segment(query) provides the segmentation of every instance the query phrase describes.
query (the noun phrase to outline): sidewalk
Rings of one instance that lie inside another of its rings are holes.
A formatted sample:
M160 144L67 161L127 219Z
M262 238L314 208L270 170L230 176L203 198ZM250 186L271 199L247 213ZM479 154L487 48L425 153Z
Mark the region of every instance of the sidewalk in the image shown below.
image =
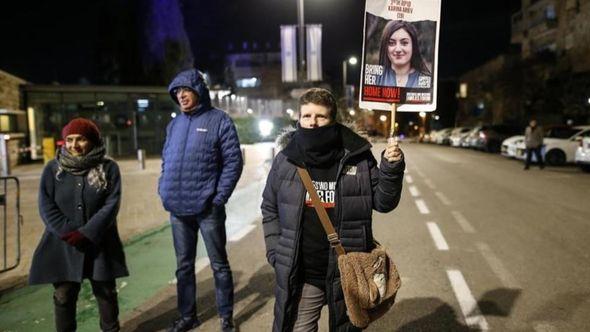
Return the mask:
M160 200L157 194L157 185L161 164L161 159L146 159L146 170L139 170L137 160L117 160L121 170L123 185L122 190L123 194L118 219L118 225L120 236L125 243L138 236L167 224L169 217L168 213L162 208ZM21 263L16 269L0 274L0 294L8 289L25 285L32 256L45 227L39 217L37 199L39 182L43 167L41 164L19 166L13 170L12 175L19 178L21 189L21 213L23 217L23 222L21 226ZM258 144L256 145L244 145L246 160L242 176L235 190L246 187L250 184L264 180L266 175L259 171L265 160L270 158L270 144ZM16 231L14 225L10 224L7 232L9 240L8 247L13 248ZM9 259L14 256L15 252L9 252Z

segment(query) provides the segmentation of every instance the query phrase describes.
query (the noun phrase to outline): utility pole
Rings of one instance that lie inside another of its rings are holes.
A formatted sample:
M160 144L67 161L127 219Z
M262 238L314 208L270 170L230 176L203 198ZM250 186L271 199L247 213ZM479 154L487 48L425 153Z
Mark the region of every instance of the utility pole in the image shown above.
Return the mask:
M298 82L305 82L306 72L305 47L304 40L305 42L304 8L304 0L297 0L297 7L298 29L298 41L299 47L298 52L300 61L298 74Z

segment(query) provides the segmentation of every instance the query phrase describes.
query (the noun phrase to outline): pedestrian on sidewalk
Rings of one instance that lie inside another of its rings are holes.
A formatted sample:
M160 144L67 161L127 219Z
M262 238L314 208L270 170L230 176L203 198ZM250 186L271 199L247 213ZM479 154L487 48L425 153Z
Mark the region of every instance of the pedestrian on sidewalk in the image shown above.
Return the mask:
M225 205L233 191L241 175L243 163L237 132L233 122L227 113L211 106L209 91L203 76L198 70L193 69L179 73L169 86L171 98L179 105L181 113L168 124L166 131L166 139L162 154L162 171L159 181L158 191L165 209L170 212L173 239L177 262L177 304L180 317L175 321L169 331L178 332L189 330L200 325L197 317L195 264L197 240L197 232L201 232L209 258L215 281L217 307L222 331L234 331L233 316L234 292L233 278L226 252Z
M370 143L350 129L336 121L337 108L335 99L329 90L314 88L306 91L299 99L300 112L297 128L276 140L284 142L284 148L275 158L267 180L262 202L263 226L268 262L275 268L276 281L273 332L285 331L306 332L318 330L318 322L323 305L328 304L330 331L355 331L360 330L351 324L347 315L335 252L330 246L317 214L297 172L297 166L307 168L324 206L339 235L346 252L370 252L374 247L372 231L372 216L373 210L385 213L393 210L399 203L405 166L403 154L397 143L388 144L381 156L380 166L372 155Z
M66 143L58 151L55 159L50 161L45 167L41 177L38 202L40 215L46 227L39 244L34 254L29 277L30 285L52 283L55 289L53 294L56 331L61 332L76 332L76 304L83 279L89 279L97 302L100 318L100 330L105 331L119 331L118 315L119 311L115 278L128 276L123 248L117 229L117 218L121 197L121 182L119 168L115 161L105 156L105 150L98 127L92 121L82 118L72 119L63 129L61 134Z
M525 138L526 156L524 170L528 170L530 166L533 152L539 165L540 169L544 169L544 163L543 159L542 152L544 133L543 128L536 123L538 122L534 119L530 119L529 125L525 130Z

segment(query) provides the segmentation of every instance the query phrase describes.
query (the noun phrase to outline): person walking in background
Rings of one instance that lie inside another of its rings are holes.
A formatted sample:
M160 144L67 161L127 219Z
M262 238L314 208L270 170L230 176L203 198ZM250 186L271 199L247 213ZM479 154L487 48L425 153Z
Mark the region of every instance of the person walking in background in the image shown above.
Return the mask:
M97 302L100 316L100 330L105 331L119 331L118 316L119 312L115 278L128 276L123 248L117 229L117 218L121 197L121 179L117 163L105 156L105 150L98 127L92 122L82 117L71 120L63 129L61 134L66 143L58 151L56 158L48 163L42 173L39 192L39 210L41 218L46 227L39 244L34 254L29 277L29 284L53 284L55 290L53 295L55 320L55 327L58 332L76 332L76 304L83 279L89 279Z
M524 170L528 170L530 166L533 152L539 165L540 169L544 169L544 163L542 153L543 142L544 132L541 126L538 125L536 119L531 119L528 126L525 130L525 138L526 156Z
M379 166L371 151L371 144L350 129L336 122L337 107L335 98L328 90L315 88L306 91L299 100L300 112L297 128L277 140L287 146L275 157L263 194L262 211L267 260L275 270L276 280L273 332L285 331L308 332L318 330L318 322L323 305L328 304L330 331L355 331L360 330L351 324L347 312L334 250L330 246L325 232L297 171L298 166L308 170L324 206L338 234L346 252L370 252L374 247L372 224L373 210L385 213L391 211L398 205L401 195L403 175L405 164L402 152L396 143L387 144Z
M212 107L207 86L203 76L198 70L192 69L178 74L169 86L169 91L172 98L180 107L181 113L168 124L166 131L166 139L162 154L162 168L158 189L164 208L170 212L173 239L177 262L177 305L180 316L168 331L177 332L187 331L201 325L197 317L195 263L198 230L200 230L208 253L215 281L217 307L222 331L234 331L233 316L234 289L232 273L226 253L225 206L241 175L243 163L237 132L232 120L223 110Z

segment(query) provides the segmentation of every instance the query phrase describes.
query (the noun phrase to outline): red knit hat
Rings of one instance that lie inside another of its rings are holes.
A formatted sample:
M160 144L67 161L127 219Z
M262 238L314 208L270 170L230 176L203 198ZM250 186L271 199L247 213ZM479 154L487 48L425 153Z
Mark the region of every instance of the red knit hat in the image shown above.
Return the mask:
M68 123L62 130L62 138L66 139L67 135L78 134L83 136L90 141L95 145L100 143L100 132L98 128L94 122L84 118L75 118Z

